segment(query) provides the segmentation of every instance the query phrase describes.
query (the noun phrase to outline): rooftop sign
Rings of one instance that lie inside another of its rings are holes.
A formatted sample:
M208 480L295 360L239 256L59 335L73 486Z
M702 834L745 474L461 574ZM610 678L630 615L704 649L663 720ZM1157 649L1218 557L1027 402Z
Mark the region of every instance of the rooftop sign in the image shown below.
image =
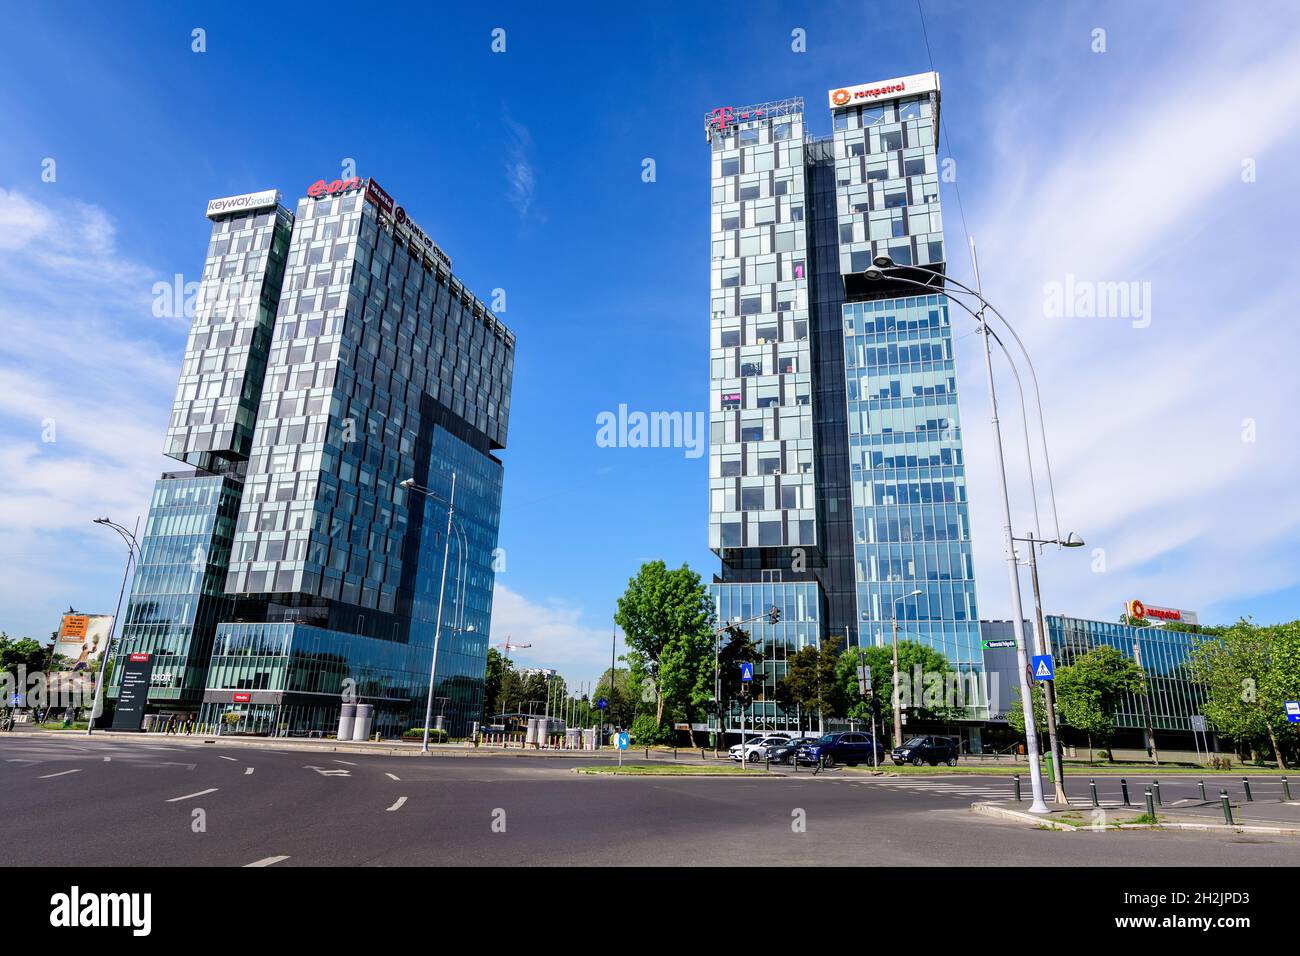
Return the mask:
M879 82L835 89L828 92L828 103L832 110L843 108L870 102L887 101L924 93L939 91L939 78L937 72L929 72Z
M272 189L235 196L208 200L206 216L210 218L216 218L220 216L276 206L279 200L279 190Z
M1194 625L1198 624L1197 613L1190 611L1149 605L1139 600L1133 599L1128 602L1128 613L1130 617L1149 620L1170 621Z

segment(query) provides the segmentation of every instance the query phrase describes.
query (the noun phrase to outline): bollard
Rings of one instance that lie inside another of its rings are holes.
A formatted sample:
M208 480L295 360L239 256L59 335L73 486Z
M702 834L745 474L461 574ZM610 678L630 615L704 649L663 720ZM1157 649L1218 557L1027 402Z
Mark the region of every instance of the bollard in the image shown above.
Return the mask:
M700 750L701 760L704 761L707 759L705 755L705 748L702 747Z
M1242 780L1246 802L1253 802L1253 798L1248 778L1243 777Z
M1019 774L1013 774L1014 788L1014 798L1016 802L1020 802L1022 798L1021 795L1021 782Z
M1221 800L1222 808L1226 824L1231 826L1234 823L1232 815L1231 805L1226 790L1221 789Z
M1146 812L1149 817L1154 821L1156 815L1151 787L1145 789L1145 796Z
M1092 807L1099 807L1099 803L1097 787L1094 779L1089 781L1092 803Z
M770 765L771 761L770 754L765 753L765 770L770 772Z
M1159 782L1153 779L1151 787L1154 793L1155 800L1158 805L1163 806Z
M673 753L673 757L674 761L676 761L678 757L678 751L676 746L674 744Z
M1204 781L1202 780L1198 781L1200 798L1202 802L1206 802L1207 798Z
M1126 806L1131 806L1130 801L1128 787L1126 779L1121 778L1120 782L1121 784L1123 803Z
M1292 798L1287 777L1282 775L1281 779L1284 798L1283 796L1284 801L1290 802Z
M648 750L648 745L645 749L645 759L649 760L648 759L649 755Z

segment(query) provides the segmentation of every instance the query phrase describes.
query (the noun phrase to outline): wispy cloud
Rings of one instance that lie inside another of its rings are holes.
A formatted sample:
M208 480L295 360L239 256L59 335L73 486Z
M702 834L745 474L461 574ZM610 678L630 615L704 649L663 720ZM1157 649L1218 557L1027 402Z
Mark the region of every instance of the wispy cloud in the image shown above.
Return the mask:
M1300 405L1300 378L1293 373L1300 332L1290 318L1300 285L1288 258L1295 215L1273 216L1271 208L1292 203L1294 158L1300 131L1300 43L1295 29L1278 29L1270 49L1258 50L1259 30L1227 11L1219 22L1168 35L1159 55L1133 61L1105 53L1090 63L1091 81L1080 85L1080 64L1005 79L1001 88L1018 92L991 103L986 116L950 121L989 130L978 165L997 174L977 184L963 182L971 229L979 239L986 294L1014 321L1036 362L1042 384L1064 530L1077 529L1104 557L1069 552L1043 563L1049 610L1114 617L1127 597L1202 610L1300 583L1300 555L1293 543L1300 526L1300 502L1291 488L1296 461L1289 411ZM964 388L963 405L982 616L1004 616L1008 610L994 472L976 338L959 343ZM1143 328L1123 318L1052 318L1044 311L1044 286L1069 275L1090 282L1123 281L1151 284L1151 324ZM1000 397L1012 477L1024 474L1014 385L1008 378ZM950 208L946 226L958 271L963 271L959 221ZM1027 483L1016 480L1017 531L1029 528ZM1111 48L1134 40L1134 32L1111 29ZM1245 160L1257 162L1257 181L1242 177Z
M506 113L502 117L507 132L505 173L508 187L507 198L517 211L520 218L527 221L532 211L536 187L536 176L531 158L533 147L531 135L526 127Z
M150 297L156 274L118 252L113 221L98 207L76 202L44 201L19 192L0 189L0 394L0 470L6 489L0 501L0 556L8 569L0 579L0 605L8 610L0 627L40 636L56 624L56 613L70 604L100 612L115 596L117 561L101 564L97 559L119 543L104 540L89 520L107 514L129 525L148 502L148 488L159 471L161 442L176 376L175 364L141 325L151 320Z
M532 648L511 652L511 659L519 666L555 667L572 686L583 680L594 680L609 667L613 627L594 628L585 623L583 609L559 600L549 600L541 603L533 602L502 584L498 577L494 589L491 632L493 644L509 640L513 644L532 644ZM624 646L620 635L617 653L623 654Z

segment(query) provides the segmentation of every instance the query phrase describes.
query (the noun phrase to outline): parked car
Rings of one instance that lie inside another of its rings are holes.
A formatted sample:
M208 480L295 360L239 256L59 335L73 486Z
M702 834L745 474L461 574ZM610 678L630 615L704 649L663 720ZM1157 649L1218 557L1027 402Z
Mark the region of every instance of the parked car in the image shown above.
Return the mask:
M792 735L785 733L774 733L765 735L760 735L750 738L743 743L729 748L728 754L731 759L739 761L745 760L755 762L763 760L767 747L786 742Z
M916 767L929 763L932 767L944 762L950 766L957 766L960 749L956 739L940 736L924 735L912 737L901 746L893 750L891 756L896 765L910 763Z
M808 736L795 737L777 744L769 745L766 752L767 758L773 762L783 764L790 764L794 759L799 749L804 746L816 742L817 738Z
M802 764L822 764L829 767L839 764L870 764L874 761L882 764L888 755L884 745L874 740L870 734L855 732L836 732L823 735L815 741L800 748L796 758Z

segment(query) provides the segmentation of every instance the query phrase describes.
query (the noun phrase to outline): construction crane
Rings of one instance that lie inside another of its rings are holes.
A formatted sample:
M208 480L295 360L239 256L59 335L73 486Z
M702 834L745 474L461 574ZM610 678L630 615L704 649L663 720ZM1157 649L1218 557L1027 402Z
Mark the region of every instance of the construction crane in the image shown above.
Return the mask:
M509 671L510 667L510 659L509 654L512 649L524 649L533 647L531 643L525 644L512 643L508 634L506 640L492 646L503 648L505 652L503 667L503 674Z

